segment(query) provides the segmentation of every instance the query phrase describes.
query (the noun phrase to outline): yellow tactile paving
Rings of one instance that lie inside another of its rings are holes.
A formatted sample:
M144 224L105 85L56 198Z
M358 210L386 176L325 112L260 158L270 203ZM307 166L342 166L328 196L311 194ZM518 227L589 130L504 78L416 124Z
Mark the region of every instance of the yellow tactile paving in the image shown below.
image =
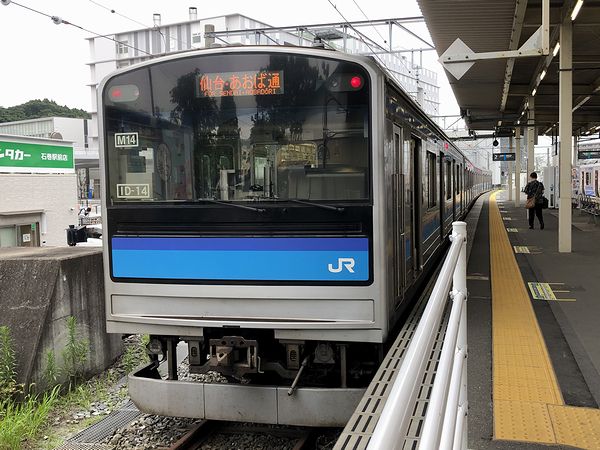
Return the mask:
M556 443L555 436L547 405L543 403L525 402L498 400L494 399L494 430L496 439L523 441L550 444Z
M565 406L551 361L525 285L496 202L496 193L490 196L490 256L492 292L494 432L495 439L522 441L549 444L563 444L585 449L600 449L600 410Z
M554 428L557 442L564 444L587 449L600 449L600 411L594 409L564 406L547 405Z
M512 377L508 377L506 372L494 370L493 386L495 399L558 404L563 404L562 397L536 317L530 302L528 292L525 286L495 200L495 194L491 194L490 203L490 252L491 266L493 338L493 366L509 366L513 368ZM527 368L539 368L543 378L537 380L527 377ZM507 390L506 386L513 386L513 390ZM546 442L545 437L538 440Z

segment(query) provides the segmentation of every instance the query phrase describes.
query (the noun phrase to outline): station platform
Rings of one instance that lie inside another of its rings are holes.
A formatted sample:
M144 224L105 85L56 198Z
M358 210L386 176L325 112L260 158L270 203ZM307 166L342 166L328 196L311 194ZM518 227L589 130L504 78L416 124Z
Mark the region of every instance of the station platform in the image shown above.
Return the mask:
M497 191L480 197L481 211L475 233L469 237L473 244L468 263L468 323L469 449L524 449L573 448L600 449L600 328L598 324L600 317L600 228L587 213L573 210L572 253L558 253L558 210L543 210L545 228L541 231L536 218L535 229L529 229L524 195L518 208L510 201L506 191Z

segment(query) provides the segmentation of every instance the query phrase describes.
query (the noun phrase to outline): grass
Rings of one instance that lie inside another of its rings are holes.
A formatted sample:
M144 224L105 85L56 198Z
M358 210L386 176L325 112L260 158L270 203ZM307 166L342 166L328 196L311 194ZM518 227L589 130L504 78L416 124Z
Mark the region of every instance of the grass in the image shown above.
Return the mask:
M59 391L58 387L51 391L40 396L27 396L24 401L18 403L9 398L0 401L0 450L18 450L22 448L23 442L34 439L46 425L47 420L50 412L57 402Z
M73 414L85 410L89 410L93 402L105 402L109 397L110 390L123 373L119 370L111 369L87 381L82 381L82 369L88 355L89 343L79 338L74 320L67 322L68 333L67 346L62 355L66 367L58 367L54 353L50 352L46 354L44 379L50 385L55 384L59 373L64 370L68 374L71 381L67 386L57 386L46 394L36 396L32 395L28 396L21 402L15 401L15 395L20 392L15 382L14 357L9 331L6 327L0 327L0 388L4 388L5 395L0 395L0 450L49 450L61 445L68 436L101 420L105 416L101 414L73 422ZM144 349L149 339L147 335L142 337L140 342L128 346L121 360L121 369L128 373L148 358ZM126 397L127 392L125 387L117 395L122 399Z
M103 419L105 415L99 415L81 419L76 423L67 423L67 420L73 420L73 414L85 410L89 410L93 402L102 402L108 399L110 390L117 380L118 374L114 371L107 371L96 377L81 383L57 398L49 414L47 422L49 426L44 429L45 437L38 433L36 439L28 442L24 449L47 450L55 448L63 443L65 439L74 433L91 425ZM126 391L122 394L122 398L126 396ZM0 450L4 449L0 445Z
M22 387L16 383L16 374L15 369L16 365L12 339L10 333L10 329L6 326L0 326L0 400L4 405L4 399L10 399L21 392Z

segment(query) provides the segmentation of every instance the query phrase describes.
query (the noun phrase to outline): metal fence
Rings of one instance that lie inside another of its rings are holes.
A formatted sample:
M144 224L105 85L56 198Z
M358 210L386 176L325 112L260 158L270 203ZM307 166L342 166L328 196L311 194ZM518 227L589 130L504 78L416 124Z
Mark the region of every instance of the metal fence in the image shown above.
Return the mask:
M448 301L448 295L452 300L450 316L442 350L421 434L418 450L428 450L467 449L467 443L467 352L466 307L467 290L466 285L466 251L467 235L465 222L454 222L450 248L428 302L387 400L368 447L369 450L394 449L402 449L416 399L426 365Z

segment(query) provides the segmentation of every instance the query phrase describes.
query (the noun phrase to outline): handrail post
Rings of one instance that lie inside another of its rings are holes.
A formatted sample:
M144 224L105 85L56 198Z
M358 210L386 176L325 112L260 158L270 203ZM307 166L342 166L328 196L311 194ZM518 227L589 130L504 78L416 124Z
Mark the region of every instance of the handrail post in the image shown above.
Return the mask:
M466 400L459 402L463 397L461 390L461 368L465 368L466 338L466 329L463 333L459 328L466 327L466 315L464 311L466 296L466 223L455 221L451 238L451 245L427 304L402 361L374 431L368 444L368 450L395 450L402 449L421 381L427 361L437 335L448 301L449 292L453 300L441 354L425 420L421 432L420 449L438 450L443 426L448 427L449 423L444 420L447 410L448 390L452 389L453 408L452 433L448 433L448 449L452 448L452 440L458 434L453 431L457 422L462 430L463 415L457 421L457 413L460 404L463 412L466 408ZM454 370L454 366L461 367Z
M453 286L450 295L453 301L443 346L438 365L418 448L422 450L449 450L453 447L457 417L457 411L461 403L463 380L463 373L465 369L466 345L466 298L467 294L466 283L466 244L467 236L465 222L454 222L451 238L453 245L460 243L460 249L452 275Z
M467 387L467 361L468 355L467 332L467 307L466 303L467 295L467 284L466 280L467 270L467 235L465 222L453 222L453 233L464 236L462 247L453 276L453 292L464 292L465 296L465 304L461 311L461 317L456 346L458 351L455 357L460 358L462 361L456 361L455 367L460 367L457 373L453 374L452 385L457 377L459 380L460 385L456 401L453 400L452 405L447 404L446 414L442 431L442 440L452 434L452 438L449 442L453 442L452 448L456 450L466 450L468 441L468 429L467 425L468 410Z
M464 239L457 265L453 278L453 290L457 291L461 291L465 293L465 304L461 312L461 324L457 341L457 347L465 349L464 362L462 368L459 399L459 409L457 413L458 424L459 426L455 428L456 432L462 432L462 439L454 439L455 444L460 442L462 450L466 450L468 445L468 391L467 387L468 347L467 324L467 301L468 297L467 282L467 230L465 222L453 222L453 232L463 235ZM455 438L459 437L455 433Z
M453 276L453 290L456 292L462 292L467 293L466 272L467 274L467 257L466 253L467 241L467 231L465 222L453 222L452 226L453 228L453 236L462 236L463 242L459 257Z

